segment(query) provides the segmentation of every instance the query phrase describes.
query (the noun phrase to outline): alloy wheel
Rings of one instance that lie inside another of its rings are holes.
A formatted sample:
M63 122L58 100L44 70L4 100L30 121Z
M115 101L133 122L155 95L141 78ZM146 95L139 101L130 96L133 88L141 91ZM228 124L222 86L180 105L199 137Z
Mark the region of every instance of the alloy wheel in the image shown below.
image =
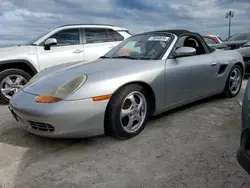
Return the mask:
M242 77L241 72L238 68L237 68L233 69L233 70L230 75L229 82L229 87L232 94L236 94L240 88L241 84L241 80L242 82L241 77Z
M143 94L142 93L138 91L134 91L127 96L123 102L120 114L120 120L123 130L129 133L133 133L137 131L143 124L145 120L147 112L147 101Z
M17 92L24 87L24 85L28 82L23 76L14 74L8 76L3 79L0 85L1 91L1 92L6 98L11 99L12 96Z

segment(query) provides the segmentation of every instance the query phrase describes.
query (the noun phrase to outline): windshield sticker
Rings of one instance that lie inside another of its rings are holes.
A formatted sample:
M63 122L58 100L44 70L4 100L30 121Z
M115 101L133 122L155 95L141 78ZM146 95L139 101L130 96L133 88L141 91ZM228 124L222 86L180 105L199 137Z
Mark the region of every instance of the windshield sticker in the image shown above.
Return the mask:
M170 37L162 36L152 36L147 40L150 41L169 41Z

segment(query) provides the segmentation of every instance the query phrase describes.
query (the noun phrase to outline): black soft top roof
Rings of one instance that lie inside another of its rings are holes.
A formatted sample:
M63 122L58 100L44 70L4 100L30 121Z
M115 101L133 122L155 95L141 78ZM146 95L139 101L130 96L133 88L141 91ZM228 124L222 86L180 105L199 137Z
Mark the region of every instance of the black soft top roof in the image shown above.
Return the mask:
M179 36L186 33L190 33L190 31L181 29L178 29L174 30L158 30L153 32L165 32L174 34L178 36Z
M149 32L146 33L158 33L156 32L170 33L175 35L179 38L182 34L186 34L190 33L200 36L200 40L204 41L203 42L203 45L206 46L207 49L211 52L215 51L214 50L213 48L209 47L199 33L192 32L187 30L181 29L175 29L171 30L157 30Z
M194 33L187 30L179 29L175 29L177 30L158 30L146 32L147 33L155 33L159 32L166 33L170 33L176 35L178 37L183 34L192 33ZM142 32L141 34L143 34Z
M159 32L164 33L170 33L176 35L178 37L183 34L193 33L194 34L198 34L187 30L181 29L174 29L176 30L172 29L174 30L159 30L149 31L144 33L140 33L137 35L143 34L147 34L151 33L150 34Z

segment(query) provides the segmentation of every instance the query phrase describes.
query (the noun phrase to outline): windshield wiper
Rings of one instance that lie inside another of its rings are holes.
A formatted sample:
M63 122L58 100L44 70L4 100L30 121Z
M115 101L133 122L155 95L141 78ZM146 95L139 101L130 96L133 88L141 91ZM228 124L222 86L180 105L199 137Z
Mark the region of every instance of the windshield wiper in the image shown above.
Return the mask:
M140 60L151 60L154 58L146 57L137 57L139 58L128 56L120 56L112 57L102 56L98 58L103 58L116 59L120 59L124 58L125 59Z
M117 57L113 57L111 58L118 59L123 59L121 58L127 59L131 59L135 60L138 59L130 56L115 56Z
M20 44L17 46L30 46L28 45L34 46L38 46L35 44Z
M101 58L110 58L112 57L103 56L98 57Z
M143 60L154 60L154 58L146 57L140 57L136 59Z

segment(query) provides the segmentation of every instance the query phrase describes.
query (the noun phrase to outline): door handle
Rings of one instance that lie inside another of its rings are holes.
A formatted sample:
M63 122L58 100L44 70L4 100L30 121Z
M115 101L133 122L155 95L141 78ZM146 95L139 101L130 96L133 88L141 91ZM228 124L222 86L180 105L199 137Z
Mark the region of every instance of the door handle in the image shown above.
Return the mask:
M111 49L115 46L110 46L107 48Z
M215 66L217 65L217 62L214 62L210 65Z
M73 53L82 53L84 51L82 50L76 49L78 50L73 51Z

